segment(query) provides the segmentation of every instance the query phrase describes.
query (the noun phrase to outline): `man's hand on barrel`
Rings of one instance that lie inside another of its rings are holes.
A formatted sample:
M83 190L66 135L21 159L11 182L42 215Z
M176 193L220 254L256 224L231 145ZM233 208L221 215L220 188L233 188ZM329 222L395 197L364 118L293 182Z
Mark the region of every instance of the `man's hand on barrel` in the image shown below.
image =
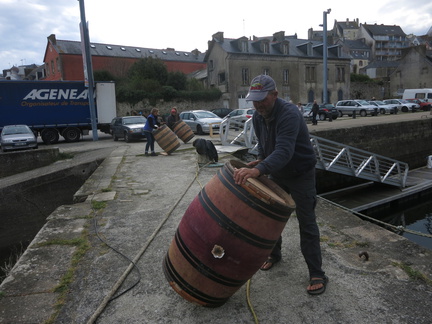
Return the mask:
M234 172L234 179L236 184L238 185L245 184L247 179L250 178L256 178L260 176L260 171L256 168L241 168L239 169L235 169Z

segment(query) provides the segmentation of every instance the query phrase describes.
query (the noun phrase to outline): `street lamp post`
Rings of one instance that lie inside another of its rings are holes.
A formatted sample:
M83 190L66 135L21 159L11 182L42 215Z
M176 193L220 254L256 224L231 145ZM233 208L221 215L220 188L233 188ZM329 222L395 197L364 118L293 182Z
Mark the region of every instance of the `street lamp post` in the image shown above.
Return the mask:
M328 10L323 12L323 104L329 103L328 102L328 91L327 82L328 78L327 57L328 52L327 45L327 14L330 14L331 10L332 9L326 9Z

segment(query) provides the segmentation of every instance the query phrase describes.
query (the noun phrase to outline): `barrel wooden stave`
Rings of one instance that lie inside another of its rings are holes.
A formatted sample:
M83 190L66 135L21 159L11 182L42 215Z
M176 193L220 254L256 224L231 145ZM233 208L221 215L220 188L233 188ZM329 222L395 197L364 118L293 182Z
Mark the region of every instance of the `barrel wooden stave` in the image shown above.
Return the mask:
M165 152L170 153L174 152L175 150L179 148L181 144L180 143L177 137L166 125L163 125L153 132L155 139L158 144Z
M180 120L173 125L173 130L176 135L185 143L189 142L195 135L189 125L187 125L184 121Z

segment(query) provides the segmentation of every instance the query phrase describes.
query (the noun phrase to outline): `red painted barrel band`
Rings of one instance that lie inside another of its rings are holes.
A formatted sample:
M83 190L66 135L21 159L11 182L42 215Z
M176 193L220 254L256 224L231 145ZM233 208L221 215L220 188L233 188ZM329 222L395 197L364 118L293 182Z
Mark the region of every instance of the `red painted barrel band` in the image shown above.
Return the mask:
M167 254L164 260L163 269L164 269L164 273L167 279L172 281L176 283L186 293L195 299L202 302L205 306L216 307L223 305L229 298L221 298L213 297L203 293L188 283L178 274L170 260Z
M240 186L235 184L235 181L231 174L223 168L218 171L217 175L219 179L230 192L234 194L238 199L248 204L251 208L255 209L264 214L268 217L277 221L285 223L287 222L291 213L292 209L288 207L277 204L271 205L265 204L265 209L262 201L258 198L253 196Z
M177 230L175 236L175 241L178 249L186 260L188 261L190 265L203 275L208 278L217 283L229 287L239 287L243 285L246 281L242 280L237 280L223 276L210 268L204 264L194 255L183 241L180 234L179 230Z
M257 247L261 249L265 249L272 250L277 241L273 240L268 240L251 233L235 223L230 218L225 215L215 206L207 195L204 188L198 195L199 200L201 205L210 217L222 228L234 236L251 245Z

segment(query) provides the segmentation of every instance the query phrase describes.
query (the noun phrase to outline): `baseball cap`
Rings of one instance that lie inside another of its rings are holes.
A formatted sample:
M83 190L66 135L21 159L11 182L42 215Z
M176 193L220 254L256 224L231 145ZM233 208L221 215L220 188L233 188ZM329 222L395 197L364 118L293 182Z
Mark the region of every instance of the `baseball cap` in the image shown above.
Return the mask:
M249 89L249 91L246 97L246 101L262 101L267 96L268 92L276 89L276 85L275 82L270 76L266 75L259 75L252 80L251 85Z

